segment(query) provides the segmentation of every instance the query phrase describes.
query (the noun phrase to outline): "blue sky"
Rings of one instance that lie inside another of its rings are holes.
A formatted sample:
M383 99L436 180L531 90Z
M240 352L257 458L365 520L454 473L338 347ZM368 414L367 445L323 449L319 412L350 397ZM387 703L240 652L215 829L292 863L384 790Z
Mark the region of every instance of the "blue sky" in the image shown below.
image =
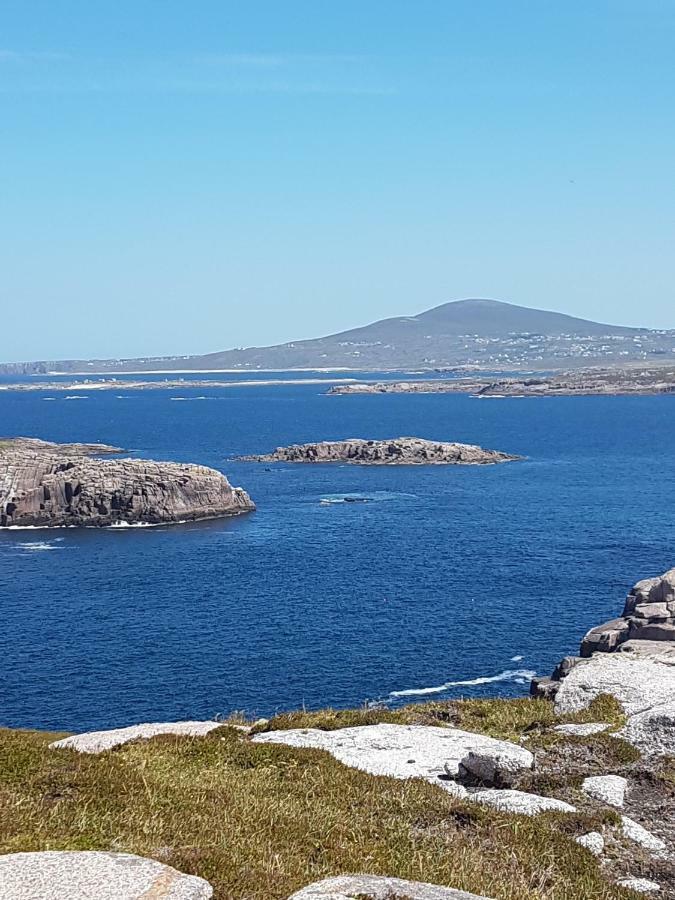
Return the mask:
M411 314L453 298L490 297L623 324L675 327L675 66L675 4L670 0L568 0L564 3L541 0L251 0L245 3L220 0L3 0L0 16L0 299L5 340L0 356L7 360L197 352L316 336L391 315Z

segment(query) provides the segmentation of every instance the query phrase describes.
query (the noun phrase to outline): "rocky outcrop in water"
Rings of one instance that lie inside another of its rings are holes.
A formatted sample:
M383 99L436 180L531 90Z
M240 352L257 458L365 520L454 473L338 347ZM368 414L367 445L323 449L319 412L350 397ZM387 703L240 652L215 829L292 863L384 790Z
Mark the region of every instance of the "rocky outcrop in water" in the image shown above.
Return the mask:
M244 489L233 487L222 473L204 466L133 459L99 459L90 455L120 452L116 448L98 444L51 444L33 439L18 438L0 441L0 526L108 526L118 524L158 524L235 515L256 508Z
M633 587L627 597L622 616L594 628L585 635L581 645L581 657L587 657L596 651L612 652L627 640L675 641L675 567L661 576L640 581Z
M333 395L456 393L467 393L480 398L576 396L609 395L643 395L675 393L675 371L672 366L662 366L644 367L617 366L610 368L592 368L579 371L561 372L553 375L524 378L505 378L497 380L486 378L450 378L397 382L360 382L334 385L327 393Z
M244 457L245 460L263 462L324 463L343 463L367 465L408 465L453 464L476 465L498 463L517 460L521 457L462 443L445 443L411 437L402 437L389 440L348 439L340 441L328 441L281 447L268 454Z

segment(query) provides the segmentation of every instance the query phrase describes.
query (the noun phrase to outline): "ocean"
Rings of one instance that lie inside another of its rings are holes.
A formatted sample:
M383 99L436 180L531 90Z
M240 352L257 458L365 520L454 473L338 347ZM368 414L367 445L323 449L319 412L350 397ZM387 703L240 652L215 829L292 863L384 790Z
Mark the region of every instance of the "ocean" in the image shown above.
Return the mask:
M476 696L526 695L532 673L548 674L561 656L575 652L586 629L619 614L632 582L675 566L675 524L671 507L675 486L675 396L479 399L453 394L326 396L326 385L304 382L297 374L204 375L225 381L259 379L261 384L233 387L130 390L99 391L0 393L0 433L63 441L99 441L119 445L141 457L202 463L219 469L254 498L258 511L238 518L157 528L0 530L0 725L83 731L147 721L209 718L237 711L263 717L282 710ZM291 443L353 437L386 438L404 435L473 443L527 457L523 461L488 467L375 467L244 463L232 458ZM265 379L298 378L298 384L267 385ZM305 379L333 376L308 372Z

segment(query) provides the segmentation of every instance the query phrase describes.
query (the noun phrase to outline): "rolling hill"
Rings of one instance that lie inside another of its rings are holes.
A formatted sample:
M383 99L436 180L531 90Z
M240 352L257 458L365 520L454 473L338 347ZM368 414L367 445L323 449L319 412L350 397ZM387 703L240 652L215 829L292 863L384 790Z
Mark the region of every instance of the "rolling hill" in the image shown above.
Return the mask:
M443 304L415 316L387 318L362 327L315 339L296 341L273 346L226 350L202 355L178 357L157 357L137 359L46 361L0 367L5 373L62 371L69 372L179 371L268 369L272 370L342 368L365 370L473 367L495 370L545 369L675 358L675 331L660 331L603 324L558 313L487 299L466 299Z

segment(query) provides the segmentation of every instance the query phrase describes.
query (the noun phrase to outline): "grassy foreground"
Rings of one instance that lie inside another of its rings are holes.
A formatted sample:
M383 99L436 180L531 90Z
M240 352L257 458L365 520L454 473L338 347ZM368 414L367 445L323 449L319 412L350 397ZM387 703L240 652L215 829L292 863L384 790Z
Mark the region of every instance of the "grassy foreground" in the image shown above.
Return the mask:
M309 882L340 873L369 872L444 884L502 900L617 900L637 896L610 884L601 874L597 861L572 838L599 825L592 817L548 814L531 819L504 815L454 798L429 783L373 776L345 767L324 752L251 743L242 733L226 725L203 738L162 736L94 756L46 748L54 734L0 730L0 852L52 849L101 849L132 852L159 859L183 871L202 876L214 886L216 900L282 900ZM501 700L415 706L399 712L375 711L324 712L276 718L269 727L337 727L369 721L452 721L504 737L532 733L557 721L546 701Z

